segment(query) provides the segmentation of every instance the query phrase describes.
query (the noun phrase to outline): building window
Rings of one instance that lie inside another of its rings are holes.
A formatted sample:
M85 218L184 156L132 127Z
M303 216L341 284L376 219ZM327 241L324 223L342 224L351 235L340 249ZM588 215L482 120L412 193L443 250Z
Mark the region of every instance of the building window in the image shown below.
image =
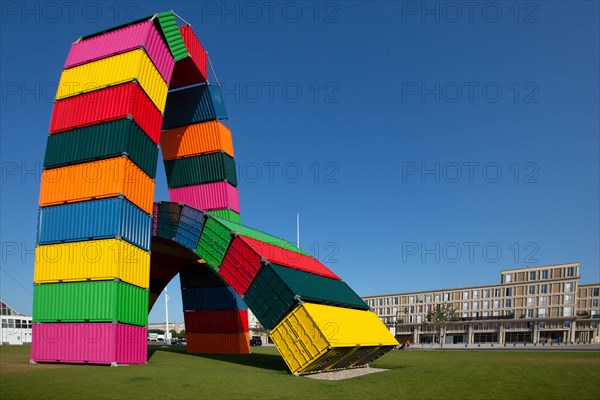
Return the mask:
M387 315L391 314L391 310L390 307L387 307L386 309L386 313Z
M527 306L535 306L535 298L533 297L528 297L527 300Z
M506 322L504 325L504 328L507 329L511 329L511 324L510 322Z
M538 311L538 317L544 318L545 316L546 318L546 309L544 308L539 308Z
M468 318L468 312L463 312L462 314L462 318Z
M400 298L396 297L394 299L394 305L398 305L399 303L399 299Z
M564 307L563 310L563 316L568 317L572 316L572 307Z
M422 317L421 315L417 315L417 323L422 323Z
M498 288L494 290L496 291L495 292L494 297L501 297L501 290L502 289Z
M591 294L595 297L596 297L600 296L600 288L598 287L594 288L593 289L593 294Z
M440 294L435 294L435 302L440 302Z
M536 280L536 271L530 271L529 276L529 280L534 281Z
M508 296L512 296L512 288L506 288L505 291L505 295Z
M411 314L414 313L414 309L415 310L414 306L410 306L410 312Z
M386 305L389 306L390 304L390 298L386 298Z
M574 275L574 269L576 268L572 267L567 267L567 277L573 277Z
M490 291L489 289L485 289L484 292L484 298L490 298Z
M379 306L383 306L383 299L379 298L381 299L378 299L378 304Z
M483 314L484 317L489 317L489 312L488 311L484 311Z
M479 292L478 290L474 290L472 294L474 300L475 299L479 299Z
M535 294L535 287L536 286L532 285L528 287L528 293L531 294Z
M479 330L479 325L477 324L473 324L473 330Z
M495 317L499 316L499 311L493 311L493 316Z
M598 308L599 304L599 299L592 299L591 304L592 307L594 308Z
M506 274L505 277L505 282L503 283L508 283L512 282L512 274Z
M572 292L573 290L573 283L569 282L568 282L566 283L565 284L565 292Z
M463 310L468 310L469 308L469 303L467 302L463 302Z
M509 308L512 307L512 300L510 299L506 299L505 302L505 308Z
M423 303L424 301L424 295L419 295L418 294L417 299L419 303Z
M449 301L450 299L450 294L448 293L444 293L444 301Z
M421 313L423 312L423 305L419 305L418 308L418 312Z
M488 310L489 308L489 301L485 300L484 302L483 300L483 308L484 310Z
M414 304L415 297L414 296L410 296L409 299L409 304Z
M6 318L2 318L1 323L2 328L7 328L8 326L7 320Z
M546 324L545 321L541 321L538 323L538 327L544 329L542 328L546 328Z
M464 291L466 292L463 292L463 300L468 300L470 295L468 291Z
M565 321L563 321L563 328L570 328L571 324L571 322L567 320Z
M540 296L539 299L539 305L541 306L543 306L547 305L547 296Z
M527 312L527 317L529 318L533 318L534 316L534 309L528 309Z
M15 320L13 319L9 319L8 322L8 328L15 328Z
M543 270L541 273L541 279L548 279L549 275L549 271L547 270Z
M572 295L565 295L564 298L564 303L567 304L572 304Z
M500 300L494 300L493 305L495 310L496 309L500 308Z
M479 302L475 301L477 302L473 302L473 310L478 310L479 308Z
M432 306L431 304L427 304L426 309L427 312L431 312L432 310Z
M431 295L427 295L426 297L426 301L427 303L431 303L432 301L432 297Z
M546 284L542 284L544 285L540 285L540 293L543 293L544 294L548 292L548 285Z

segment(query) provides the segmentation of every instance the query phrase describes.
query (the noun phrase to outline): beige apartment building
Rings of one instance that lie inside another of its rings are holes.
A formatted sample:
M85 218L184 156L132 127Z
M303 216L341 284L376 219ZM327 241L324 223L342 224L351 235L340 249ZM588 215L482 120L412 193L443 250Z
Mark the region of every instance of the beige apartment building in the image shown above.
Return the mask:
M427 314L437 305L450 304L456 312L456 320L450 323L446 332L445 343L452 344L499 343L553 343L600 342L600 284L579 284L579 263L564 264L514 269L501 271L500 284L362 297L365 301L402 343L408 339L413 343L427 343L438 342L439 338L434 329L427 321Z

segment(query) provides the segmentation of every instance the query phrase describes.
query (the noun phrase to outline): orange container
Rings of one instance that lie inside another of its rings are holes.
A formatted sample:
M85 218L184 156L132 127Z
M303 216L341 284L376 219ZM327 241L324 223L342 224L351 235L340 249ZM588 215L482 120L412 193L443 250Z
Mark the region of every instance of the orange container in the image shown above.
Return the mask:
M149 214L152 214L154 191L154 181L125 156L109 159L85 163L43 171L40 192L40 206L46 206L102 198L113 197L121 194L130 201Z
M234 158L234 155L231 132L226 126L217 121L210 121L165 131L161 135L161 147L164 161L177 158L214 152L223 151Z
M243 333L223 333L219 334L211 333L192 333L186 332L187 350L188 353L201 354L246 354L250 353L249 339L249 335L247 332Z

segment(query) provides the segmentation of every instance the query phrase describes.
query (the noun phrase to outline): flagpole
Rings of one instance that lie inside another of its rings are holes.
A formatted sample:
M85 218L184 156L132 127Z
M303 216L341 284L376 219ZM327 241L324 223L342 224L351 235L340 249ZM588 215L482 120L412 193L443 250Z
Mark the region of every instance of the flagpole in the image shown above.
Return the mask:
M166 319L166 323L165 340L166 344L170 344L171 342L169 336L169 326L168 307L168 302L169 298L166 286L164 290L165 294L165 309Z
M297 213L297 244L297 248L300 248L300 220L299 213Z

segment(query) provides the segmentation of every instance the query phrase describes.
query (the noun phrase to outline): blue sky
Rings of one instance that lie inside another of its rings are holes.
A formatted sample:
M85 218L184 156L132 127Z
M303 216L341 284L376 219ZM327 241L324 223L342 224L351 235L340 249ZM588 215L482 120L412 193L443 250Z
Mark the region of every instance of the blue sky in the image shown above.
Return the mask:
M1 13L1 243L0 297L23 313L30 313L40 175L55 88L71 44L77 37L172 8L189 22L210 56L223 88L235 145L243 223L295 241L295 217L301 213L301 247L317 256L361 295L495 283L502 269L580 261L582 282L600 282L599 253L599 48L599 6L597 2L481 2L471 10L461 2L275 2L168 2L3 2ZM169 285L171 319L182 321L177 279ZM159 165L156 200L168 199L163 167ZM165 320L162 297L149 317L152 322Z

